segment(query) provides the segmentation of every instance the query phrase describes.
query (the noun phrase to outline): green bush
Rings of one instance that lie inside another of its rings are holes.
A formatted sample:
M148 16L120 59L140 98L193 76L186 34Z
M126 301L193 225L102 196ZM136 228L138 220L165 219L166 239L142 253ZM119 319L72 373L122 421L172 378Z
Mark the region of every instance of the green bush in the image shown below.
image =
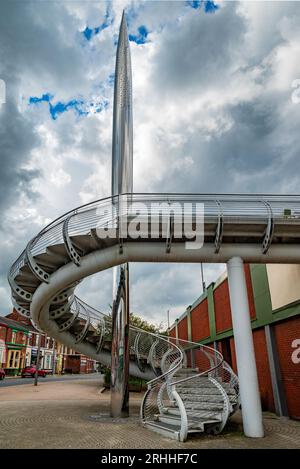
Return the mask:
M132 376L129 376L129 390L136 391L138 391L145 390L147 386L146 385L147 381L142 379L137 378ZM106 368L104 374L104 383L105 387L109 388L110 386L111 372L110 368Z

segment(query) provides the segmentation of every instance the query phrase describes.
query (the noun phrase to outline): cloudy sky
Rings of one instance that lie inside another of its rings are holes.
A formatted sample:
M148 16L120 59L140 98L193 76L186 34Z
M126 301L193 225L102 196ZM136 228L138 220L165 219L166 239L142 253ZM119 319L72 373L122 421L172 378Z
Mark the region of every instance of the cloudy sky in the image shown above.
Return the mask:
M110 194L113 77L117 37L122 8L126 9L132 56L134 112L134 192L234 192L299 193L300 153L300 2L217 2L185 1L23 1L5 0L0 6L0 79L6 83L6 102L0 106L0 211L0 314L7 314L11 308L9 288L6 279L7 270L31 238L48 222L79 205ZM174 320L201 292L200 267L196 265L136 264L131 267L131 309L150 320L165 321L168 308ZM78 290L83 299L106 312L111 301L112 285L111 272L103 272L83 282ZM205 281L210 284L224 269L223 265L205 265Z

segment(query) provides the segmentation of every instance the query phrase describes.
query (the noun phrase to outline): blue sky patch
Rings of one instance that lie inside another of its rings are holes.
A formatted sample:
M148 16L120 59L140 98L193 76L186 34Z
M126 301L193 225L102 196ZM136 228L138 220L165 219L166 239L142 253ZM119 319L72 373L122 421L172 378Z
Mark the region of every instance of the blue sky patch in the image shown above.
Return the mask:
M138 29L138 34L134 35L135 34L129 34L129 41L135 42L137 45L144 44L147 42L148 31L146 27L147 26L141 25Z
M199 0L195 1L189 0L187 1L187 5L194 9L198 9L201 8L202 5L204 5L204 11L207 13L213 13L220 8L219 7L219 6L212 1L204 0Z
M94 30L90 28L87 26L83 32L82 30L82 33L87 40L89 41L92 37L94 34Z
M70 110L74 110L75 114L81 117L87 116L91 114L98 113L102 111L108 107L109 101L105 98L103 98L99 101L90 101L86 102L83 98L77 99L74 98L66 102L58 101L55 103L51 102L54 96L49 93L45 93L40 97L33 96L29 98L29 105L35 105L41 103L48 103L49 112L53 120L57 120L58 116Z
M50 102L50 100L54 97L48 93L47 94L43 94L40 98L38 97L30 97L29 100L29 104L35 104L43 102Z
M82 32L82 33L86 40L89 41L96 35L100 33L102 31L107 28L113 23L114 19L114 17L111 12L111 6L109 2L108 2L105 15L104 20L101 24L101 25L94 28L90 28L88 25Z

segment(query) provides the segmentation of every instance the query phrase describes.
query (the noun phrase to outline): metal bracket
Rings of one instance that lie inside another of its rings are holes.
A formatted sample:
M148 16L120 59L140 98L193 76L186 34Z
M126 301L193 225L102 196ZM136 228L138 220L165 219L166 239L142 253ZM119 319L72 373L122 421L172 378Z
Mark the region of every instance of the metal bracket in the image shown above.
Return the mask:
M215 251L214 251L216 254L219 253L220 248L221 246L223 235L223 228L224 222L223 217L222 206L219 200L217 200L215 201L218 206L219 210L218 217L218 222L215 235L215 242L214 240L215 247Z
M96 349L96 353L99 353L100 350L102 345L105 332L105 323L104 319L100 319L99 322L100 325L101 323L101 330L99 338Z
M49 279L50 275L38 265L33 256L30 249L31 247L31 241L27 244L26 249L26 257L28 265L33 274L40 280L45 283L49 283Z
M73 262L75 265L80 266L80 263L81 257L73 242L72 242L68 232L68 228L69 222L72 217L72 215L71 215L64 221L62 230L63 234L63 238L65 247L69 257Z
M13 292L20 298L21 298L27 302L31 302L32 298L32 293L29 292L25 290L18 285L17 284L11 276L8 276L8 281Z
M59 326L59 331L62 332L69 329L74 323L77 318L79 314L79 308L77 307L72 317L67 320Z
M84 326L81 332L76 336L75 343L77 344L83 341L87 334L90 323L90 316L88 312L87 313L87 318Z
M135 338L134 347L136 358L136 362L138 367L140 371L144 372L145 371L145 367L144 366L141 362L140 357L140 349L139 351L140 340L142 336L142 334L140 331Z
M100 249L104 247L105 245L105 244L102 239L98 237L97 233L97 229L93 228L90 230L90 234L93 240Z
M174 228L174 221L172 216L170 212L169 211L169 215L167 229L166 248L166 253L170 253L173 236Z
M119 250L119 254L123 254L123 239L121 227L122 225L120 211L120 195L118 195L118 231L118 236Z
M73 298L68 302L62 306L54 310L50 311L49 316L50 314L50 319L52 319L54 320L59 318L65 314L65 313L70 311L71 303L73 302Z
M263 200L263 202L267 208L268 214L268 221L264 235L263 241L262 244L262 253L265 254L267 253L270 246L272 242L274 230L274 222L272 209L270 205L267 201Z
M51 300L51 304L58 304L65 303L72 294L73 296L74 288L76 287L71 287L60 292L55 298Z
M223 401L223 410L221 411L222 415L222 421L214 425L212 430L214 434L218 434L222 431L228 420L230 414L232 410L232 406L229 399L227 392L224 389L221 383L217 380L209 375L208 376L208 380L213 384L214 384L219 391L222 397Z
M158 344L159 344L159 340L157 338L153 343L150 348L149 354L147 360L147 362L151 364L152 369L157 376L159 376L158 372L158 368L161 366L155 367L155 349ZM160 372L161 374L161 371Z
M12 298L12 302L15 309L15 310L23 316L30 318L30 311L23 307L19 305L13 297Z

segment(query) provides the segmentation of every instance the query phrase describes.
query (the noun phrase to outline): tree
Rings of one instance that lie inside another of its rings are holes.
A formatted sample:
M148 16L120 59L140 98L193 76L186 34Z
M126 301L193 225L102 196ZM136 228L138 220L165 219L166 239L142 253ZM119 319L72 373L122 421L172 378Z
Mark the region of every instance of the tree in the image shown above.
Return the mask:
M162 327L162 323L161 323L157 325L149 322L143 319L139 316L133 313L130 313L130 325L131 325L151 333L161 333Z

